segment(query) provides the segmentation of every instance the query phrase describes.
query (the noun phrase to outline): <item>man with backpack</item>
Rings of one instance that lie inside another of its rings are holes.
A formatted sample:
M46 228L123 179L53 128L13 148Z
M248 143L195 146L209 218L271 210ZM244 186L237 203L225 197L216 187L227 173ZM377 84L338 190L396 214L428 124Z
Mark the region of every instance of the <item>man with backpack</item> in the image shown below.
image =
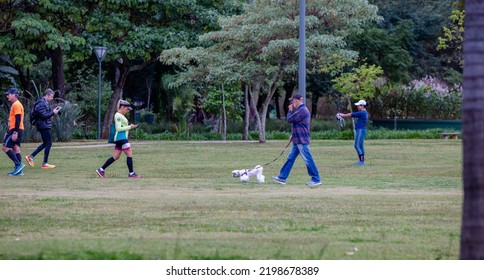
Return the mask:
M50 131L52 127L52 122L51 118L55 115L60 114L61 107L59 106L54 109L52 109L48 103L54 99L54 91L49 88L45 92L43 97L36 101L31 111L31 124L36 126L37 130L40 132L43 143L37 147L35 151L29 155L26 156L26 160L31 167L34 167L34 157L40 152L44 149L44 159L41 168L48 169L55 168L55 165L49 164L48 161L50 151L52 144L52 139Z

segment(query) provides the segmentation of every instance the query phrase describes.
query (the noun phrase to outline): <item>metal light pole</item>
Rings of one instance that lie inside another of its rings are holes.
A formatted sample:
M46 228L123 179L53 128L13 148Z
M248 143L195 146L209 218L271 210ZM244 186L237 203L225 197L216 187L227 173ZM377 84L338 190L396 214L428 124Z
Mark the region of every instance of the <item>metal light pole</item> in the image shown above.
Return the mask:
M306 37L306 33L305 26L306 28L305 20L306 0L300 0L299 3L299 56L298 79L298 91L303 97L305 105L306 103L306 47L305 43Z
M101 139L100 138L101 128L101 69L102 61L107 51L107 49L108 48L104 47L97 46L92 48L98 60L99 67L98 84L98 127L97 140Z

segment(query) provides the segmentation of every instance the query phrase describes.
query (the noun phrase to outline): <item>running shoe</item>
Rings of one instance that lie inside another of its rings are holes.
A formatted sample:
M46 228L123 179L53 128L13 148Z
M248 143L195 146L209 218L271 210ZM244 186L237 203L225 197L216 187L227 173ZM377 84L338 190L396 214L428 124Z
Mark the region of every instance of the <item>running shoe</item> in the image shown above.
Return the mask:
M323 184L319 181L320 182L310 181L305 184L309 187L313 187Z
M41 166L41 168L46 169L51 169L56 167L57 166L47 163L43 163Z
M25 166L25 164L21 163L18 165L16 165L15 169L11 172L13 175L17 175L18 174L22 171Z
M272 176L272 178L271 176L272 180L279 184L284 185L286 185L286 181L282 179L281 179L277 176Z
M102 169L100 168L96 170L96 173L102 178L106 178L104 170L100 170Z
M141 178L143 177L137 174L135 173L137 172L132 172L134 173L131 173L127 176L130 178Z
M30 156L32 155L27 155L26 158L27 161L29 165L33 168L34 168L34 158Z

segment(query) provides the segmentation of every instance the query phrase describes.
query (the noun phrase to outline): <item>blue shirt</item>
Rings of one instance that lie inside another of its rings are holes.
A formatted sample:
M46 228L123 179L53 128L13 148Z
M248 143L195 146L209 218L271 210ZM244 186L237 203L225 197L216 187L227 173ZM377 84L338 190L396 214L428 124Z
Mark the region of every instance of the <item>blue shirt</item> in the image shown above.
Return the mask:
M363 111L354 112L350 115L353 117L357 118L356 124L355 125L355 129L365 129L368 118L368 114L366 110L361 110Z
M295 144L310 144L310 117L311 119L310 113L306 106L302 103L297 109L293 111L289 111L285 119L290 123L292 123L292 142Z

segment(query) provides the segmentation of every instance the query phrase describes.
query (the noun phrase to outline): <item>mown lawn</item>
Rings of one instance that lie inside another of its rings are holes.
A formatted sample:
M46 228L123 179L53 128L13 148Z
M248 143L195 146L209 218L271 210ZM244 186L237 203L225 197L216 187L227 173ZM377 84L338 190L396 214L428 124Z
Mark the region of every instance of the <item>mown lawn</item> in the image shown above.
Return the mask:
M287 152L275 163L265 167L266 182L260 185L253 178L248 184L231 177L231 170L251 167L271 161L282 151L286 141L271 141L265 144L250 142L133 142L135 169L143 179L128 179L125 156L107 170L108 179L100 179L94 171L112 154L112 146L99 146L97 142L55 143L50 158L57 168L50 170L39 169L42 154L36 157L36 168L26 167L23 177L9 177L5 174L13 169L10 161L4 154L0 164L0 259L257 259L339 259L458 259L462 197L461 156L461 140L366 140L367 166L353 167L356 158L352 141L321 141L312 142L311 149L323 179L323 187L316 189L306 188L305 183L309 180L302 159L297 160L286 186L275 185L269 177L277 174L285 159ZM24 143L22 147L24 156L36 147L36 143Z

